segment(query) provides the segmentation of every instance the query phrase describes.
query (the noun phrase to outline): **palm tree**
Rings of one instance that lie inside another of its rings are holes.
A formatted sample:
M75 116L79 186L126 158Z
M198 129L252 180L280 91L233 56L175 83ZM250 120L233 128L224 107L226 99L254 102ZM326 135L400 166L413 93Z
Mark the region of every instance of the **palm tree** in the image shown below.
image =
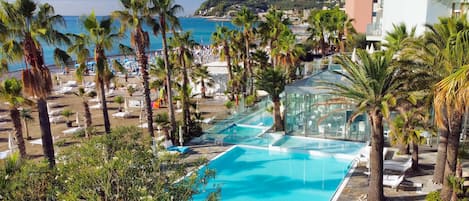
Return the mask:
M296 43L296 36L289 30L283 32L279 37L278 46L274 49L272 51L277 59L277 64L285 67L287 77L287 81L290 82L295 79L295 73L296 68L294 68L298 61L301 56L305 53L304 48L300 45Z
M393 24L393 31L389 32L386 33L385 41L387 42L382 45L385 47L391 49L394 51L398 51L404 49L406 41L407 40L414 38L415 36L416 27L415 26L408 30L406 25L405 23L401 23L398 25Z
M208 68L207 66L197 65L196 65L191 74L192 81L196 84L200 84L201 86L201 94L202 98L206 98L206 90L207 86L209 87L213 86L214 82L214 81L209 73Z
M251 43L254 39L254 26L258 19L257 15L256 15L246 7L244 7L238 12L237 12L235 17L233 18L232 23L237 26L243 28L243 33L245 45L245 51L243 63L243 67L246 69L245 72L245 77L244 77L247 82L248 79L248 75L251 82L249 94L253 94L253 85L252 80L253 76L253 72L250 65L250 47ZM247 91L243 89L243 93Z
M26 104L32 105L32 101L29 100L23 96L22 91L22 86L21 82L15 78L10 78L12 79L7 79L1 83L0 88L0 100L4 101L8 103L10 115L14 126L14 130L21 158L27 158L25 143L24 142L23 133L22 129L20 112L18 108L23 105L28 105Z
M331 22L333 15L333 11L327 10L312 10L309 18L308 19L309 26L307 30L310 34L308 40L317 41L319 42L320 47L322 56L326 56L327 52L327 49L326 38L334 23Z
M393 52L389 51L385 52L377 52L371 55L362 49L356 52L360 62L354 62L348 57L342 55L337 58L346 73L335 72L343 77L345 81L341 83L327 83L330 89L332 95L343 98L344 102L353 103L357 106L354 116L366 112L369 117L371 125L371 145L370 168L371 172L368 193L368 200L374 200L379 201L384 200L383 187L383 158L382 156L384 144L383 127L383 116L389 116L389 102L393 102L395 94L399 92L400 82L401 82L397 68L393 68L391 64Z
M27 140L31 140L32 139L30 135L29 136L29 131L28 122L33 121L34 119L31 113L31 110L29 109L24 108L20 110L20 116L23 122L24 128L25 126L26 136L27 136L26 138Z
M277 46L278 41L282 33L287 30L291 30L288 27L291 23L288 18L285 18L283 12L278 10L274 8L270 8L265 17L264 21L260 22L259 27L259 32L261 36L262 43L269 46L271 53ZM275 55L271 54L271 62L273 66L277 66L276 58Z
M148 131L151 137L154 137L153 120L153 114L150 94L148 66L148 58L145 51L149 48L150 42L149 36L148 32L144 30L142 26L145 22L151 26L155 26L156 22L152 17L150 11L148 7L149 3L149 0L142 0L138 1L128 0L121 0L122 5L124 6L125 10L119 11L114 11L112 15L120 19L121 25L121 31L125 31L129 26L132 30L131 35L131 44L135 49L141 72L144 90L147 122L148 126Z
M463 53L468 46L468 42L465 38L469 27L465 14L459 17L441 18L438 24L431 25L427 25L428 30L424 35L422 40L416 41L410 52L406 53L410 58L420 62L424 65L428 66L428 70L432 72L433 80L430 85L443 79L453 73L459 68L469 64L469 59L467 55ZM438 183L443 183L445 191L442 191L442 197L447 197L443 200L450 200L447 196L452 194L447 191L450 187L445 177L455 170L452 167L448 168L447 164L455 163L455 161L449 162L448 156L454 160L455 156L449 156L455 153L453 149L450 154L449 150L458 147L453 144L460 142L455 139L457 130L451 127L457 127L460 111L452 112L455 106L443 104L452 102L438 102L434 101L435 114L438 114L438 124L439 140L437 158L433 178L433 182ZM437 96L437 90L434 90L433 96ZM447 144L453 143L452 148ZM448 139L454 137L453 140Z
M443 187L440 195L442 200L450 200L453 193L453 189L448 178L455 176L458 157L459 143L462 125L462 118L465 113L469 112L467 107L469 98L468 87L469 89L469 83L467 79L469 75L469 64L461 67L455 72L445 78L436 84L434 103L435 105L435 116L438 126L441 127L446 126L447 122L444 121L445 116L450 123L448 125L449 130L447 147L446 166L444 176ZM458 40L466 40L468 32L465 32L463 37ZM463 48L465 49L469 48L469 43L465 43Z
M232 83L233 81L233 73L231 65L231 57L230 48L231 32L227 27L223 26L216 26L216 31L212 34L211 38L216 49L218 50L217 46L222 46L223 50L224 51L220 51L220 57L224 56L227 63L228 77L228 83ZM232 89L234 87L230 86L229 88L230 90L231 98L232 100L234 95Z
M274 125L276 131L283 131L283 123L282 118L280 112L280 95L283 91L285 87L286 76L283 70L278 68L268 68L264 71L261 71L257 76L256 83L256 87L269 93L274 104L274 121L275 121Z
M174 106L172 101L173 97L171 88L172 84L171 75L172 77L172 70L169 61L168 49L167 40L167 32L170 28L174 34L179 27L180 27L178 18L175 15L183 10L181 6L174 3L174 0L150 0L153 5L150 9L152 13L158 14L159 21L158 26L153 26L154 34L161 33L163 46L163 55L164 63L166 71L166 80L168 88L167 93L169 114L171 127L171 138L174 139L175 133L177 127L175 117Z
M339 7L335 7L335 8L331 10L332 14L332 31L333 31L336 43L338 43L339 50L342 54L345 50L345 38L346 38L348 34L353 34L356 32L352 24L353 19L349 19L345 11L339 9Z
M91 98L95 97L96 96L96 92L94 91L86 92L84 88L82 87L81 87L77 90L79 91L74 93L74 94L82 99L82 103L84 111L85 117L85 137L88 138L90 137L88 132L88 128L91 127L92 123L92 118L90 110L88 101L88 97Z
M106 133L111 133L111 127L107 107L105 91L105 86L108 85L113 76L108 64L105 52L107 50L111 50L114 44L121 36L120 34L113 32L113 22L112 18L104 18L100 21L98 21L93 11L89 16L83 16L82 21L83 25L87 33L85 34L70 34L70 36L74 41L74 45L69 47L68 51L76 54L78 59L80 57L85 58L86 53L90 52L88 48L94 48L94 59L97 65L95 78L100 92L99 96L101 100L104 124ZM87 68L84 64L84 60L76 60L81 63L79 68ZM82 70L76 70L80 72Z
M189 79L187 70L192 64L193 59L192 50L198 44L193 40L191 36L192 36L191 32L185 32L180 34L175 34L174 38L170 38L170 48L174 50L174 56L176 57L175 64L181 66L182 87L181 91L184 92L181 94L183 106L183 124L184 134L188 134L189 128L189 124L191 120L190 117L190 97L189 99L190 94L188 94L189 90Z
M1 1L1 8L0 12L1 20L0 24L4 24L6 29L6 37L3 43L2 50L4 58L11 61L23 61L32 68L26 68L22 73L24 92L30 96L35 97L39 113L39 118L44 154L48 161L51 168L55 166L55 158L49 119L47 108L47 98L52 90L52 81L50 71L45 65L42 51L41 42L52 44L68 43L67 37L54 29L53 25L59 24L64 25L65 23L62 17L54 14L54 8L48 4L37 4L32 0L18 0L13 3L5 1Z

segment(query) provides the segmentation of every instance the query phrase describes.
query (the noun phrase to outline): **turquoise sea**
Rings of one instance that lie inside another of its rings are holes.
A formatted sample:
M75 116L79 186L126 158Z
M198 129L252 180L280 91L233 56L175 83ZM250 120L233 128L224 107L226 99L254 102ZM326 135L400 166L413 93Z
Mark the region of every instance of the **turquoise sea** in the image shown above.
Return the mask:
M237 29L229 22L212 21L207 19L201 18L179 18L182 30L183 31L191 31L193 36L194 40L202 45L207 45L211 44L211 35L215 30L217 25L222 26L220 25L226 26L232 29ZM83 33L84 31L82 24L81 26L80 16L65 16L66 27L57 27L57 29L63 32L68 33ZM54 65L53 51L57 46L52 46L42 43L43 46L45 63L48 65ZM147 26L146 30L150 33L151 42L149 51L153 51L158 50L162 48L162 40L160 35L156 37L152 34L151 30ZM10 71L16 71L20 70L24 67L24 63L19 63L10 65ZM107 55L112 55L119 54L117 49L118 45L116 42L115 49L107 53ZM119 42L129 46L130 38L128 37ZM119 23L117 21L115 25L116 31L119 27ZM90 55L91 57L94 55Z

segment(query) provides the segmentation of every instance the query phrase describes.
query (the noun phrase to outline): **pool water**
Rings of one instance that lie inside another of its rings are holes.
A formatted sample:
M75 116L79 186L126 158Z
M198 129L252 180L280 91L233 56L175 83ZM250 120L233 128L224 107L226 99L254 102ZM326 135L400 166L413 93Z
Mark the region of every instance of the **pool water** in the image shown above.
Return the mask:
M268 127L272 126L274 122L272 114L266 111L262 111L264 112L256 113L254 114L249 117L238 122L238 123L243 124L251 125L256 126L263 126Z
M320 157L298 152L285 152L275 151L264 148L257 148L242 146L236 146L208 164L209 167L216 170L216 178L210 180L201 193L194 196L194 200L204 200L210 192L215 192L217 187L221 187L221 200L228 201L241 201L258 200L281 201L291 200L298 201L304 200L327 201L331 199L340 184L347 173L352 160L339 159L332 157ZM203 168L198 171L205 171Z
M246 125L242 125L234 124L230 126L219 132L219 134L223 134L231 136L256 136L262 133L263 131L263 129L259 127L257 127Z
M284 136L283 138L272 144L272 146L276 146L284 148L294 149L301 150L311 150L318 151L326 153L334 154L338 153L339 154L347 154L351 155L358 154L359 150L364 147L364 143L343 141L322 139L315 139L303 137Z

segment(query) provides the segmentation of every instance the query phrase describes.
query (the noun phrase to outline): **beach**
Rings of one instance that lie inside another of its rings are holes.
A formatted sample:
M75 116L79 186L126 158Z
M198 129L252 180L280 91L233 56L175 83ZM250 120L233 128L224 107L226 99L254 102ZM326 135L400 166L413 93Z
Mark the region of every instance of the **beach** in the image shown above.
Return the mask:
M73 126L77 127L76 118L76 113L79 113L80 126L84 125L83 117L84 115L84 109L82 103L81 98L73 94L57 94L53 93L47 100L51 106L49 112L62 109L70 109L74 114L69 119L73 122ZM37 110L33 104L32 111L33 122L28 123L29 131L32 140L26 140L26 148L27 154L33 158L42 159L43 153L41 145L28 143L42 138L41 137ZM119 104L113 103L113 97L107 98L108 110L112 127L123 126L137 126L143 123L140 119L141 110L138 108L129 108L131 114L130 118L113 118L112 115L118 111ZM199 98L197 101L199 106L199 110L204 118L214 117L221 118L227 116L224 105L225 100L203 99ZM65 122L55 123L51 123L52 134L56 140L55 143L59 142L60 146L55 146L58 152L62 149L64 149L85 139L84 137L76 137L72 134L63 134L62 131L68 129ZM8 150L8 143L9 133L13 131L13 124L9 117L9 112L6 104L0 104L0 117L5 117L0 120L0 151ZM96 132L99 136L104 133L103 116L101 109L91 109L92 117L92 125L96 128ZM131 100L143 100L142 87L136 87L141 90L130 97L124 88L115 90L115 95L121 95ZM142 85L141 81L138 77L128 78L128 83L125 82L124 78L118 78L120 83L140 86ZM73 73L75 72L71 72L67 75L60 75L60 78L64 83L71 80L75 80ZM163 107L154 110L154 115L167 112L167 107L163 105ZM93 82L94 76L84 76L84 82ZM176 111L176 118L180 120L182 113ZM23 125L23 135L26 139L26 132ZM96 105L96 102L89 102L90 106ZM156 92L152 91L152 95L155 96ZM141 130L146 133L146 129ZM158 131L154 133L158 136ZM58 89L58 85L54 88Z

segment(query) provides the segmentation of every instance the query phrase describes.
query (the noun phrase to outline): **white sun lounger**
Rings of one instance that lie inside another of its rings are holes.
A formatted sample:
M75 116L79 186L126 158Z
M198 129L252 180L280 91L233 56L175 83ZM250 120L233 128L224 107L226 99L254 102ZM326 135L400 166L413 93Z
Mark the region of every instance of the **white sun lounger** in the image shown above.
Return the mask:
M61 114L63 110L64 109L56 109L54 110L50 110L48 113L49 116L57 116L61 115Z
M64 85L66 87L77 87L77 82L73 80L71 80L67 81Z
M38 139L29 141L29 143L33 144L34 145L40 145L44 144L42 142L42 138L40 138ZM54 136L53 139L53 143L55 143L55 140L59 138L58 136Z
M112 114L113 117L118 118L128 118L132 115L131 114L130 112L123 111L125 112L119 112Z
M388 186L394 189L398 190L399 185L403 182L404 178L404 175L383 175L383 184L384 186Z
M55 92L58 94L69 94L73 93L73 87L69 87L65 86L66 87L62 87L57 91Z
M11 153L11 151L9 150L4 151L0 152L0 160L2 160L8 157Z
M63 134L73 134L80 131L84 130L84 128L82 127L75 127L62 131Z
M412 158L409 158L409 159L403 162L396 161L392 160L385 160L383 163L383 169L385 170L389 170L401 172L405 172L412 167Z
M136 127L143 128L148 128L148 124L147 123L143 123L139 125ZM153 127L156 127L156 123L153 123Z
M99 103L98 104L90 106L90 109L102 109L102 105L103 104Z
M360 163L362 162L366 162L368 167L368 165L370 156L371 146L365 146L367 147L363 147L359 152L357 159ZM386 148L383 148L383 158L384 160L386 156L388 151L388 148L384 147Z
M50 122L55 124L65 122L64 118L61 116L49 116L49 120Z

